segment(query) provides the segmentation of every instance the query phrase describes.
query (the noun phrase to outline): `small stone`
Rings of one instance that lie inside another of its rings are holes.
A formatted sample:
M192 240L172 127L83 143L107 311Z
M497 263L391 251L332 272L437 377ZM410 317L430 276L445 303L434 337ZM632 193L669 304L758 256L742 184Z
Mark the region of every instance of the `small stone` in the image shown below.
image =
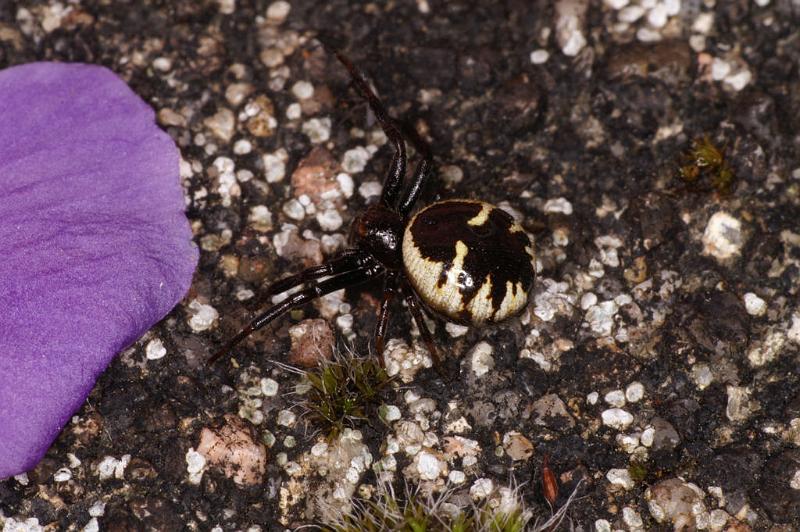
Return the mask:
M365 181L359 186L358 191L361 196L366 200L376 197L380 196L382 190L382 186L380 182L374 181Z
M266 13L269 20L274 23L279 24L285 21L292 8L288 1L280 0L269 5Z
M656 4L647 14L647 22L653 27L658 29L662 28L666 25L668 18L666 6L663 4Z
M64 482L68 481L72 479L72 473L69 468L61 468L55 472L52 479L56 482Z
M588 308L584 319L592 333L598 336L610 336L612 332L614 324L614 318L618 310L618 305L613 301L605 301Z
M628 527L632 530L643 530L643 521L641 517L637 511L630 507L623 507L623 520Z
M123 479L124 477L124 471L131 459L131 455L127 454L118 459L112 456L107 456L102 459L97 466L97 472L100 480L105 480L110 478Z
M532 64L542 64L546 62L549 58L549 51L542 49L538 49L530 53L530 60Z
M624 406L626 403L625 393L621 390L614 390L605 394L604 398L605 402L614 407L620 408Z
M283 204L282 210L284 214L288 217L293 220L300 221L304 219L306 214L306 211L302 204L296 199L291 199Z
M253 92L254 88L250 83L241 82L231 84L226 88L225 95L226 100L233 106L237 107L243 103L249 95Z
M244 155L249 154L252 150L252 145L249 140L243 139L235 141L233 149L235 155Z
M692 366L691 375L692 379L699 390L702 390L709 386L714 380L713 375L708 365L704 363L699 363Z
M638 5L632 5L622 9L618 15L618 19L622 22L633 23L640 19L645 13L645 9Z
M530 440L520 433L516 431L510 431L503 436L503 447L505 451L512 460L524 460L529 458L534 453L534 447Z
M333 355L333 350L335 342L335 336L328 322L323 319L307 319L289 328L289 335L292 342L288 359L289 364L304 368L314 368L323 360L329 360Z
M332 232L338 230L343 225L343 221L342 217L336 209L327 209L317 214L316 219L320 227L323 231Z
M330 139L331 125L331 119L326 117L327 118L313 118L303 123L301 129L304 134L308 136L311 143L314 144L319 144L327 141Z
M421 451L415 458L417 469L420 479L425 480L436 480L442 472L446 470L446 464L442 461L434 454L427 451Z
M190 448L185 455L185 459L187 466L187 473L189 473L189 482L196 485L201 482L203 473L206 465L206 460L204 456L193 449L195 448Z
M494 368L494 359L492 358L493 348L489 343L482 341L476 345L468 356L470 361L472 371L478 378L484 375Z
M265 178L268 183L273 183L282 181L284 179L286 169L285 162L288 157L285 151L281 149L274 153L265 154L262 158L264 169Z
M446 322L445 329L451 337L455 338L463 336L468 332L469 328L468 326L461 325L450 322Z
M398 420L402 417L400 409L394 405L382 405L379 410L379 415L386 423L390 423Z
M629 384L625 391L625 396L628 402L634 403L640 401L644 396L645 390L643 385L639 382L636 381Z
M225 143L229 143L235 131L236 119L233 112L229 109L223 108L217 111L214 115L204 120L204 125L217 137Z
M344 171L350 174L354 174L362 172L366 166L367 163L371 157L371 152L361 145L345 152L342 162L342 167Z
M649 448L653 445L655 433L655 430L652 426L645 428L640 437L640 441L642 445Z
M314 86L310 83L306 81L298 81L293 85L291 90L294 96L299 100L303 100L311 98L314 94Z
M196 332L201 332L210 329L219 316L218 312L212 306L202 303L196 299L194 299L189 303L188 308L190 316L189 325L192 330Z
M244 423L234 416L229 415L225 417L225 424L217 430L206 427L202 429L197 452L204 457L207 465L221 468L226 477L231 478L237 485L255 485L261 483L266 469L266 450L263 445L255 441L250 431Z
M558 213L566 215L571 215L573 212L573 206L566 198L560 197L553 199L547 200L544 206L544 212L550 214Z
M399 375L402 382L407 384L413 382L415 376L418 371L424 368L428 368L432 366L432 361L430 356L425 349L410 347L404 341L397 339L391 339L386 344L383 355L385 367L388 375L391 376Z
M289 410L285 410L278 411L277 422L279 425L289 427L293 426L296 420L296 415Z
M610 522L604 519L599 519L594 522L595 528L595 532L611 532L612 530Z
M157 360L162 358L166 355L167 351L160 339L152 339L147 345L145 349L146 358L149 360Z
M704 248L702 253L712 256L721 261L731 258L741 253L741 250L744 243L744 238L742 233L741 222L724 211L719 211L710 218L703 235L702 240Z
M485 498L492 494L494 490L494 484L492 480L487 478L480 478L475 480L469 491L473 499L478 499Z
M748 292L743 296L745 307L748 313L753 316L762 316L765 314L767 307L766 302L754 293Z
M587 395L586 399L588 404L593 405L597 404L597 403L599 399L599 393L597 392L591 392Z
M276 395L278 391L279 387L278 383L274 380L270 378L262 378L260 382L260 386L261 392L265 397L272 397Z
M564 55L571 57L575 56L583 49L587 42L583 32L589 2L578 2L571 0L558 0L555 4L555 27L556 39Z
M727 395L728 397L726 409L726 417L733 422L738 422L746 420L752 412L754 407L749 395L750 393L749 388L729 385L727 387Z
M635 483L631 477L627 468L621 469L610 469L606 475L607 479L612 486L617 486L627 490L632 489L635 485Z
M620 408L612 408L603 411L601 415L603 424L618 430L623 430L633 423L633 416L628 412Z
M534 423L556 429L564 427L574 427L575 422L570 415L563 401L555 394L548 394L535 401L531 406L531 410Z
M604 0L605 5L615 10L619 10L625 7L629 4L629 0Z
M466 475L462 471L454 470L449 472L448 478L449 482L456 485L461 484L466 480Z
M673 425L666 420L660 417L655 417L650 420L650 425L653 431L651 447L656 451L667 450L674 450L680 443L681 439ZM643 433L643 444L645 444L644 439Z
M675 530L694 530L698 529L697 516L706 512L703 500L704 494L697 486L685 482L678 478L673 478L662 481L646 490L645 495L649 510L653 518L659 523L671 522Z
M251 207L250 212L248 217L248 221L256 231L263 232L269 232L272 228L272 215L266 205L256 205Z

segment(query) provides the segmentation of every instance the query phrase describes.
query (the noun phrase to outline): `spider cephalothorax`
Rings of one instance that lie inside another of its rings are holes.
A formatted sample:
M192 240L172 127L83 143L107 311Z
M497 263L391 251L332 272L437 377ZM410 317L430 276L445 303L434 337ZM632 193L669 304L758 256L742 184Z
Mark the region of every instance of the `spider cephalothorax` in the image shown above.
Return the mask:
M526 232L508 213L488 203L465 199L436 202L410 216L431 167L431 154L427 145L414 130L408 131L407 138L421 158L405 191L403 187L407 163L405 141L400 129L361 74L346 57L336 52L338 58L350 72L355 86L367 101L395 150L379 201L355 217L350 234L350 248L329 261L278 281L267 287L265 297L303 286L305 287L259 315L211 358L212 363L246 337L288 311L329 293L379 277L384 278L384 293L375 333L375 346L378 354L382 353L391 300L401 291L431 354L436 358L436 349L423 317L426 311L455 322L477 325L499 322L519 313L525 308L534 278L534 251Z

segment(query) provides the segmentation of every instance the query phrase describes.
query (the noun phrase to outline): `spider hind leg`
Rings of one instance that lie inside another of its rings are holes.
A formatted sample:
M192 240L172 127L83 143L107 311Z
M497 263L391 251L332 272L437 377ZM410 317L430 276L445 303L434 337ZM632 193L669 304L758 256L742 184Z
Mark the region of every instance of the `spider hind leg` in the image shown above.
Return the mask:
M346 262L335 264L334 270L323 274L318 266L279 282L284 283L290 279L295 281L295 286L300 286L309 280L308 276L321 277L327 275L333 275L328 279L322 280L288 297L284 300L272 306L252 320L249 324L232 338L207 361L211 365L250 335L273 321L288 311L298 308L318 298L335 291L363 283L380 274L382 270L373 264L363 264L352 269L343 269ZM289 286L281 291L286 291L294 286ZM367 263L366 259L361 256L362 262Z

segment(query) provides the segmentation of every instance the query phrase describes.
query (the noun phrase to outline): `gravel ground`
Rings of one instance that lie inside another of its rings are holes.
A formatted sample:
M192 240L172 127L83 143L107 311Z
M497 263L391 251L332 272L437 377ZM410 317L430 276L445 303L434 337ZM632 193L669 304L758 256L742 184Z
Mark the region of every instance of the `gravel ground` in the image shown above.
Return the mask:
M368 494L380 480L436 491L450 485L455 502L497 497L514 479L518 497L535 517L551 515L540 486L545 455L560 485L559 506L579 483L565 522L580 530L797 530L800 526L800 192L800 4L795 0L561 0L344 2L219 0L20 2L0 2L0 67L39 60L81 61L108 65L157 110L159 121L181 147L188 213L202 257L190 292L168 317L113 362L36 470L0 483L0 523L8 530L279 530L327 519L333 507L347 507L351 493ZM453 381L446 384L433 369L406 312L398 303L389 332L386 369L399 375L380 395L381 415L329 439L302 409L305 381L292 366L307 367L333 350L367 353L380 296L380 284L333 295L251 337L223 363L208 369L203 361L264 302L257 294L269 281L323 260L342 248L352 216L377 195L392 152L365 105L349 87L346 72L318 41L339 45L372 80L392 112L427 137L438 167L421 201L464 196L492 201L516 215L535 239L538 256L535 295L526 314L494 329L436 327Z

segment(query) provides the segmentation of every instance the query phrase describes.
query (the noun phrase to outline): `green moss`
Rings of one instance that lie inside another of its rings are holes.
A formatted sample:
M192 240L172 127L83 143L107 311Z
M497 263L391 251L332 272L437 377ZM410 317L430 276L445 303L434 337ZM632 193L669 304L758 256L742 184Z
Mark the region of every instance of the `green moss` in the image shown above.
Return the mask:
M717 193L724 194L730 193L735 177L724 156L724 146L719 148L713 144L709 138L705 137L693 140L691 149L684 156L684 163L679 169L679 176L687 184L697 189L707 188L709 184Z
M309 372L305 375L310 384L310 389L306 397L305 405L313 421L325 427L329 440L337 437L345 427L354 428L368 417L369 411L380 403L379 395L392 380L375 357L362 358L348 353L337 356L334 360L324 362L315 370Z
M632 463L628 468L628 472L632 480L636 482L640 482L644 481L647 475L647 470L645 466L641 464L637 463Z

